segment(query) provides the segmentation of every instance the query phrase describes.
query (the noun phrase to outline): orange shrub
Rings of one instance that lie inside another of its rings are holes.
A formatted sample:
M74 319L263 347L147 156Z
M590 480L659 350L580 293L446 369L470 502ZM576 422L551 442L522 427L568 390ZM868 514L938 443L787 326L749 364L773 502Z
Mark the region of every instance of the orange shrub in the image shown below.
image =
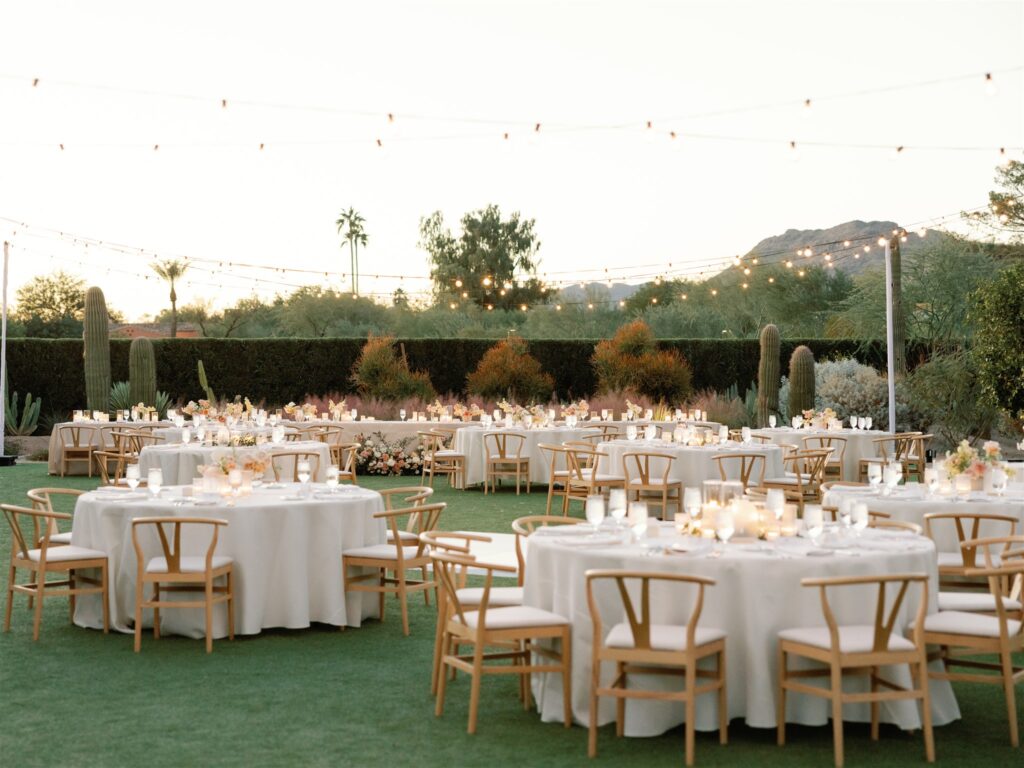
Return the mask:
M683 400L690 394L692 387L692 373L686 360L676 350L658 350L654 336L647 324L640 320L636 320L619 328L614 336L597 344L591 361L596 373L599 392L632 390L659 402L677 402Z
M529 354L526 341L516 336L499 342L485 353L477 367L467 378L467 391L480 397L497 399L506 398L515 403L546 402L554 390L554 378L543 371L540 362Z

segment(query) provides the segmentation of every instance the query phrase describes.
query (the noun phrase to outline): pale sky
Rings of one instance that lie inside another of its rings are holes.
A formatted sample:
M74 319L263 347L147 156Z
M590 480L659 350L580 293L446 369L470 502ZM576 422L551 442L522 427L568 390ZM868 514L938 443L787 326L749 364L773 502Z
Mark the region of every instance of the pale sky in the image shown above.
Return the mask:
M350 205L365 217L369 243L361 256L362 292L390 293L400 281L373 275L404 275L407 292L428 289L426 256L417 247L419 218L439 208L453 227L466 211L494 203L537 220L542 270L551 281L632 277L681 269L745 252L762 238L792 228L823 228L851 219L891 219L907 225L985 204L998 152L918 150L921 146L1021 147L1024 138L1024 2L1006 2L564 2L177 2L3 2L0 8L0 215L30 224L29 230L0 221L3 238L12 239L11 292L34 275L64 268L104 287L108 302L133 318L165 307L167 290L148 272L149 255L117 253L47 237L43 227L190 257L327 271L330 277L237 270L215 275L192 269L192 283L178 288L182 304L202 297L229 304L255 290L265 298L303 281L347 288L348 252L340 248L333 220ZM895 161L891 150L801 146L799 162L790 161L790 140L908 147ZM829 96L963 76L967 80L839 99ZM697 134L754 138L756 142L697 138ZM995 95L986 94L984 72L994 72ZM244 101L318 108L290 109L248 105ZM758 110L741 109L780 102L787 106Z

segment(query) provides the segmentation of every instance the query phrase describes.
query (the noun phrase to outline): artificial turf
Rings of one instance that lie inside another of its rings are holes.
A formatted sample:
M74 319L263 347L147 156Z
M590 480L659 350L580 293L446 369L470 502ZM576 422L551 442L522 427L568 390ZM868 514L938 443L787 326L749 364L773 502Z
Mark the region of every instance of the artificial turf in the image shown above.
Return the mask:
M586 729L539 722L536 712L524 712L511 677L485 680L477 735L465 734L469 682L462 677L450 686L443 718L435 718L429 684L435 614L417 598L412 601L412 636L403 638L397 610L390 609L387 620L344 631L320 625L304 630L269 630L259 635L215 642L214 654L205 655L201 641L168 636L156 641L146 636L141 654L132 653L132 636L81 629L68 624L67 604L60 598L46 601L41 639L33 644L25 597L17 597L11 632L0 635L0 694L5 705L0 724L0 765L10 768L25 766L341 766L562 766L586 764ZM937 758L942 765L1024 766L1024 750L1010 748L1001 687L955 685L964 719L936 730ZM752 729L733 721L727 746L719 746L717 733L697 734L697 764L707 766L832 765L831 727L789 727L787 747L776 747L774 730ZM518 497L510 490L486 497L478 491L451 491L439 482L435 499L449 503L442 519L442 528L507 532L514 517L544 512L544 488ZM924 763L922 735L883 726L881 741L872 743L865 725L846 725L846 764L882 767ZM681 727L655 738L615 738L613 726L600 729L598 765L683 765L683 736ZM48 485L91 488L97 483L86 478L48 478L45 463L0 469L0 501L23 504L26 489ZM410 484L410 478L360 480L368 488ZM0 529L0 551L10 552L10 531Z

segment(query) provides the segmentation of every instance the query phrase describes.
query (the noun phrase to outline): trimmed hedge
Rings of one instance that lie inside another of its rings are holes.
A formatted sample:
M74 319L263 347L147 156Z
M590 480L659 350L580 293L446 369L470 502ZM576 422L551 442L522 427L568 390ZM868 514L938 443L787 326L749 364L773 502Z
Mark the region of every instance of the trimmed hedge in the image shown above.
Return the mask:
M158 389L168 392L172 401L203 397L196 374L196 361L203 360L210 384L221 398L240 394L275 405L301 400L304 396L351 391L350 372L366 339L358 338L308 339L166 339L154 341ZM9 339L7 351L10 389L43 398L43 414L66 414L84 406L83 341L76 339ZM658 341L659 347L677 349L692 365L694 390L724 390L736 382L742 391L757 379L758 340L679 339ZM463 392L467 375L495 341L470 339L400 339L412 369L427 371L437 392ZM597 383L590 362L596 340L529 340L530 352L555 379L556 394L563 400L592 394ZM817 361L849 356L880 369L885 369L884 343L826 339L783 339L781 353L785 360L800 343L810 347ZM128 380L129 340L110 341L112 381ZM908 350L908 360L924 360L923 348Z

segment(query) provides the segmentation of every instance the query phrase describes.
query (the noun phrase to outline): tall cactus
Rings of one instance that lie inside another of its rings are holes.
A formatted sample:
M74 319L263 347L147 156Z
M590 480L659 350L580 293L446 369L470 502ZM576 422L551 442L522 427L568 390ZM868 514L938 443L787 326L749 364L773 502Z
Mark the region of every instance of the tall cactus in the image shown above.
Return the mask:
M154 347L148 338L135 338L130 345L129 356L129 374L130 400L133 406L138 403L142 403L148 406L154 406L156 401L156 377Z
M111 384L108 316L102 289L94 286L86 290L84 312L84 362L87 406L90 411L108 412Z
M209 386L202 360L199 360L197 366L198 375L200 386L204 390L206 398L210 403L216 403L216 398L214 392Z
M812 410L815 406L815 363L812 351L804 344L795 349L791 357L789 369L789 398L788 403L790 415L796 415L805 410Z
M774 324L768 324L761 329L760 336L760 359L758 373L758 392L757 411L758 427L767 427L770 414L778 412L780 380L780 337L778 329Z

